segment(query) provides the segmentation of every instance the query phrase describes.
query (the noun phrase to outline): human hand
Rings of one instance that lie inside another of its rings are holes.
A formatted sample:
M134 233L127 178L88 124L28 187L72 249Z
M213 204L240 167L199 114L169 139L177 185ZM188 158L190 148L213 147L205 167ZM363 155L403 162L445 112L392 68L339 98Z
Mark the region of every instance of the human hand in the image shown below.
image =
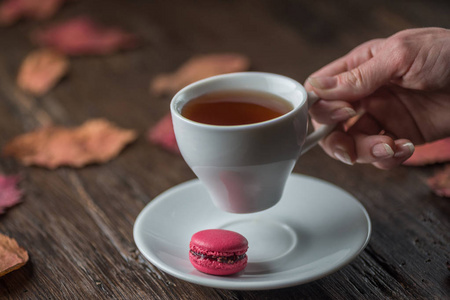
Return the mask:
M331 134L322 140L320 144L327 154L348 164L359 163L371 163L380 169L389 169L400 164L412 155L415 145L450 136L450 30L438 28L422 28L402 31L386 39L378 39L367 42L359 46L346 55L329 64L311 75L305 84L306 89L315 92L321 99L310 110L313 122L327 124L341 122ZM351 122L345 122L350 118Z

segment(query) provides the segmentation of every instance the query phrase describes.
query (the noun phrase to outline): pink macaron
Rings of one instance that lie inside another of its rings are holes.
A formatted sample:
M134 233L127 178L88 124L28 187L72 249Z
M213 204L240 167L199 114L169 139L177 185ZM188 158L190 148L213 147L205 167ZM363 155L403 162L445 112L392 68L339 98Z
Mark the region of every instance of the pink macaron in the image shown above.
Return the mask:
M247 264L247 257L246 252L248 248L248 242L246 238L239 233L227 230L217 229L209 229L207 230L199 231L192 236L190 243L189 259L193 266L198 270L205 273L215 275L228 275L236 273L244 269Z

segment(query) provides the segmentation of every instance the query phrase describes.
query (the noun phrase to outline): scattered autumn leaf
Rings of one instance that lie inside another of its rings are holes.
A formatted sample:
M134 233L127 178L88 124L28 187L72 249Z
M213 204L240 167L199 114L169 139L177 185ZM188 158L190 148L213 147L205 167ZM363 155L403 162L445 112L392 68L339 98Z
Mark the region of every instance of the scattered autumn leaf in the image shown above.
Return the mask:
M17 83L20 88L34 95L39 96L44 94L50 90L67 72L69 68L69 60L64 55L49 49L40 49L32 52L25 58L18 72Z
M106 120L102 119L95 119L86 122L77 128L66 128L53 126L39 129L39 130L21 135L15 138L6 145L3 150L3 154L7 156L11 156L19 160L25 165L35 165L53 169L61 166L82 167L88 164L95 163L103 163L110 160L119 154L123 147L137 138L136 132L132 130L125 130L117 127Z
M428 178L427 183L429 187L433 190L433 192L439 196L444 197L450 197L450 164L449 164L442 170L438 172L432 177Z
M8 26L13 24L21 19L26 19L41 20L46 19L54 15L59 9L63 4L66 0L4 0L0 5L0 25Z
M235 72L244 71L248 70L250 63L249 59L244 55L232 53L227 53L223 54L212 54L195 56L182 65L178 70L173 73L156 76L150 83L150 92L155 95L158 96L165 94L174 94L182 88L189 84L202 79L216 75Z
M11 207L19 203L22 195L22 193L17 187L17 185L20 180L19 176L8 176L0 175L0 214L3 214L7 208Z
M173 126L171 115L168 114L160 120L156 125L149 130L148 137L149 141L173 153L179 154L180 153L175 136Z
M137 45L137 38L134 34L128 33L121 29L110 27L105 27L95 22L91 19L85 16L80 16L60 23L48 28L35 31L32 35L32 38L38 45L52 48L62 53L69 55L85 55L90 54L97 55L113 53L118 50L135 48Z
M450 138L445 138L440 140L430 143L422 145L416 146L414 154L403 164L413 166L418 166L436 163L440 163L450 161Z
M8 237L0 233L0 277L25 265L28 260L28 255L27 251L19 246L16 240Z

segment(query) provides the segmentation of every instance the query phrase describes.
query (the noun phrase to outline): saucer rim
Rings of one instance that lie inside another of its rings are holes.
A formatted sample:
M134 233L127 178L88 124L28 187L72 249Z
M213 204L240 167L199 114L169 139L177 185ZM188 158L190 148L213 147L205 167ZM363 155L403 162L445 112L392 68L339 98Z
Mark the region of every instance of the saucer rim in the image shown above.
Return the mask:
M166 264L155 255L152 256L141 249L144 248L144 238L139 233L141 225L145 219L148 212L161 203L172 194L176 193L188 187L197 185L201 186L199 179L193 179L179 184L165 191L158 195L143 208L136 219L133 229L133 236L136 246L144 257L158 269L179 279L192 283L208 287L233 290L266 290L284 288L308 283L322 278L334 273L350 263L365 249L370 240L372 232L372 225L369 214L363 205L352 195L343 189L327 181L313 177L296 173L292 173L288 179L294 178L294 180L312 180L339 190L346 195L350 196L348 200L353 202L363 213L365 222L367 226L367 231L364 241L359 248L346 258L325 271L312 276L298 277L293 277L289 280L282 278L278 279L274 278L270 278L265 281L257 281L249 282L244 278L239 281L229 281L225 279L236 277L234 276L219 277L221 276L202 277L190 274L173 268Z

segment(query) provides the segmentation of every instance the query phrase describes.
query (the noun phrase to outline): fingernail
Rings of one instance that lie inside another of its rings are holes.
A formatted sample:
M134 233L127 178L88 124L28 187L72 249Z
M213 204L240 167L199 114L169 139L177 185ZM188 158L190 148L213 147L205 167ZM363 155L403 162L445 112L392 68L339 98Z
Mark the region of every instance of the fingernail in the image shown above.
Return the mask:
M340 108L335 110L331 112L330 118L334 121L343 121L355 116L356 116L356 111L353 109L349 107L343 107L345 108Z
M399 157L408 157L412 155L415 150L415 146L410 142L409 142L400 146L400 148L394 155L394 157L398 158Z
M334 156L342 162L348 165L352 165L354 164L351 159L349 155L345 150L341 149L336 149L334 153Z
M394 155L394 151L392 149L388 144L384 143L379 143L372 147L372 154L374 157L381 158L386 158L391 157Z
M309 77L308 80L309 83L314 87L318 89L329 89L333 88L337 86L337 79L334 77Z

